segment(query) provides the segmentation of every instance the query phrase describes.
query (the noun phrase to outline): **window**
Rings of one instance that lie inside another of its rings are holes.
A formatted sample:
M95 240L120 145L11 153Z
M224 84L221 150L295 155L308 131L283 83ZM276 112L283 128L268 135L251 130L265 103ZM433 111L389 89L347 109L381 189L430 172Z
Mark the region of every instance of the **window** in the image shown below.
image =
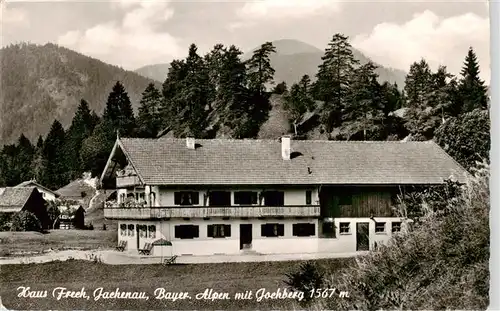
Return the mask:
M148 228L148 237L151 238L156 238L156 226L154 225L149 225Z
M177 205L195 205L199 204L199 193L197 192L193 192L184 191L180 192L175 192L174 195L174 204Z
M307 192L306 190L306 204L308 205L312 204L312 191L308 190Z
M207 236L210 237L217 238L230 237L231 235L231 225L220 224L217 224L213 225L208 225L207 228Z
M225 191L212 191L210 192L209 193L209 206L222 206L220 207L227 206L231 206L231 192Z
M134 226L133 224L129 224L128 227L128 236L134 236Z
M120 203L124 203L125 201L125 194L123 193L121 194L120 195Z
M267 206L283 206L284 204L284 192L280 191L268 191L263 193L264 201L264 205Z
M296 223L298 224L293 224L293 236L297 236L301 237L306 236L315 236L315 224L311 223Z
M270 223L272 224L262 224L261 227L261 236L266 237L273 237L284 236L284 224Z
M339 226L340 234L349 234L350 232L350 223L346 222L343 222L339 223Z
M198 238L199 236L199 227L194 225L177 225L179 226L175 226L175 238L185 239L189 239Z
M139 233L141 238L146 238L147 236L147 226L145 225L140 225L139 228Z
M400 232L401 230L401 222L392 222L392 232Z
M120 227L120 235L122 236L126 236L127 234L127 225L125 224L121 224Z
M234 204L248 205L257 204L257 192L243 191L239 191L234 193Z
M375 233L385 233L385 227L386 223L384 222L376 222L375 225Z

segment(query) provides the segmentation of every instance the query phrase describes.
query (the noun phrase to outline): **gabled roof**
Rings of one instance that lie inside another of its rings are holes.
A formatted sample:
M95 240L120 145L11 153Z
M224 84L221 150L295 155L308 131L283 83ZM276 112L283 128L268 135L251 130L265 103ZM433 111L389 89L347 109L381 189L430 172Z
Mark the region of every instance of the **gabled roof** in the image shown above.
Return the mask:
M44 191L52 193L57 197L61 196L57 192L50 189L40 184L33 180L28 180L30 181L25 181L14 187L28 187L32 186L43 189Z
M438 184L453 175L458 181L465 181L466 171L434 142L375 142L313 141L291 140L292 160L283 160L281 154L281 143L277 140L232 140L226 139L196 140L197 149L187 149L185 139L136 139L120 138L115 145L114 151L120 149L136 172L142 183L149 185L266 185L289 184L350 184L354 185L367 184L373 185L424 184ZM111 156L101 179L113 177L114 172L110 170Z
M0 212L17 212L21 211L32 194L36 189L35 187L19 187L17 186L15 187L0 188Z

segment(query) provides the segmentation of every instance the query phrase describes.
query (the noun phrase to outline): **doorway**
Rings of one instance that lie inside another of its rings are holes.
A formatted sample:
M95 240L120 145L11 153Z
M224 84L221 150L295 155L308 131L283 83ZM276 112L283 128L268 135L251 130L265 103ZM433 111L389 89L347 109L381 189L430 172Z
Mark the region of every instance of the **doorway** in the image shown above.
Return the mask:
M248 249L251 248L252 238L252 224L240 224L240 250L244 249Z
M369 249L369 224L368 222L365 222L361 223L357 223L356 226L356 251L368 251Z

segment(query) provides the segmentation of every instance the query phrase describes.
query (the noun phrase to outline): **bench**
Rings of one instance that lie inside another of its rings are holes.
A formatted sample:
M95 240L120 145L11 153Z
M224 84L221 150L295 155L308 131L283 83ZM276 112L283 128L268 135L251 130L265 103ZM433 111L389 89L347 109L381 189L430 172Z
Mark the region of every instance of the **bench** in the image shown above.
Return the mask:
M127 241L122 240L122 242L121 240L116 248L116 250L123 252L125 249L127 245Z
M175 255L171 257L164 260L163 264L167 265L174 264L176 260L176 258L179 256Z
M139 254L150 255L151 251L153 248L153 244L151 243L145 243L144 248L140 249L138 249L139 253Z

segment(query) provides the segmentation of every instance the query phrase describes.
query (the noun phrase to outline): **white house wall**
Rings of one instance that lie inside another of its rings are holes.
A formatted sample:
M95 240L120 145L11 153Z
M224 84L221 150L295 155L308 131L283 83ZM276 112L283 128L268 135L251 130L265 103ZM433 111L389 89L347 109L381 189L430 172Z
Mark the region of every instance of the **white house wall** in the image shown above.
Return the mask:
M209 220L198 219L186 221L182 220L156 221L120 221L118 225L118 241L124 240L128 242L127 249L132 250L137 249L136 225L156 225L156 238L140 238L140 248L144 247L144 243L151 243L162 238L172 242L172 246L166 247L157 247L153 248L153 254L172 255L206 255L229 254L240 254L240 224L252 224L252 251L264 254L309 253L347 253L356 252L356 223L362 222L369 223L369 235L370 249L373 249L374 243L387 243L392 236L391 227L391 222L400 222L401 218L377 218L376 222L386 222L386 233L375 233L375 222L368 218L335 218L336 233L335 238L318 238L319 223L317 219L296 219L292 218L286 219L251 219L247 220L237 219L222 220L213 218ZM180 239L174 237L175 225L199 225L199 237L192 239ZM231 236L223 238L213 238L207 236L207 226L213 224L231 224ZM284 236L278 237L261 237L261 224L274 223L284 224ZM315 223L315 236L305 237L297 237L292 235L292 226L296 223ZM134 236L120 236L120 224L134 224ZM340 222L349 222L351 230L349 234L340 234Z

